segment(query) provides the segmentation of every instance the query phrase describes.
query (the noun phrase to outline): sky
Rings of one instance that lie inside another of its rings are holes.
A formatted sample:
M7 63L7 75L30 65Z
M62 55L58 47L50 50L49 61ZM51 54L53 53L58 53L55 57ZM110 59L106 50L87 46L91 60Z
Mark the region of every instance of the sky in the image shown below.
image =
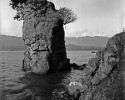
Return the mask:
M65 36L68 37L73 37L92 36L108 36L108 37L112 36L117 33L122 31L123 27L124 25L125 27L125 0L50 0L56 5L54 6L58 9L61 7L66 7L72 9L77 16L77 20L75 22L68 24L64 27L65 31ZM10 35L15 36L22 36L22 29L23 21L18 21L13 19L13 18L16 13L9 5L9 1L11 0L0 0L0 34Z

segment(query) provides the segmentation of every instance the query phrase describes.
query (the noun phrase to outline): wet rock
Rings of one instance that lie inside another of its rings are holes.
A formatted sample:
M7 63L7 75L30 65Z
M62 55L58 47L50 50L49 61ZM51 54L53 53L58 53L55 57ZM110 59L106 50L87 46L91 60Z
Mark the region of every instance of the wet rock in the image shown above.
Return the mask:
M88 62L87 66L86 67L88 71L88 75L89 74L94 74L95 71L98 67L100 63L98 59L96 58L91 58ZM94 75L92 75L92 76L93 76Z
M39 74L47 73L49 69L49 62L48 64L49 55L48 51L44 51L46 52L40 52L36 54L32 54L31 58L32 56L32 61L31 59L30 64L32 71L33 72Z
M92 99L95 100L123 100L125 99L123 93L124 95L123 91L120 91L120 88L125 89L123 85L123 81L124 77L122 73L123 73L124 65L125 62L123 61L125 58L124 59L123 54L124 50L123 49L125 45L125 42L123 42L125 39L122 37L125 37L125 33L123 32L119 34L118 34L108 40L106 47L103 51L102 50L100 63L98 69L95 74L92 78L91 80L92 86L93 87L92 90L93 91L92 94L93 94ZM88 98L87 100L89 100ZM122 61L124 62L121 62Z
M86 64L80 65L82 66L75 64L77 63L73 63L69 65L74 69L72 70L82 70L88 65Z
M52 97L51 100L72 100L73 97L70 95L68 93L64 88L58 88L60 89L55 89L52 94L54 95Z
M25 6L24 13L25 11L23 26L23 38L25 45L25 50L23 62L23 69L26 71L30 71L35 73L38 74L55 73L59 71L66 71L71 69L70 66L69 61L66 56L66 52L65 45L64 37L65 33L63 27L63 22L59 15L58 15L57 11L54 6L54 4L45 0L36 1L37 0L28 2L27 0L27 5L23 5ZM34 4L35 1L35 5Z
M73 95L74 95L74 100L78 100L81 95L80 91L78 90L76 90Z
M30 39L26 39L25 42L26 45L30 45Z
M78 75L73 78L74 76L72 75L70 79L70 81L75 81L81 82L81 85L79 86L83 87L82 91L80 91L81 95L80 96L77 100L125 100L124 93L125 89L124 82L124 74L122 73L125 73L125 32L121 32L120 34L117 34L111 38L108 41L105 49L96 53L96 57L90 59L87 65L82 72L82 77L81 77ZM75 91L80 90L80 88L76 87L77 88L72 91L75 93ZM86 84L86 88L84 87Z
M84 74L82 70L72 70L69 78L69 83L67 85L68 90L71 95L73 95L79 91L80 93L86 91L86 90L88 87L88 80L90 77L91 76L86 76L85 72Z
M63 61L59 64L58 70L59 72L62 71L70 71L71 70L70 59L67 59Z
M73 69L77 69L81 67L82 66L77 65L76 63L72 63L71 65Z

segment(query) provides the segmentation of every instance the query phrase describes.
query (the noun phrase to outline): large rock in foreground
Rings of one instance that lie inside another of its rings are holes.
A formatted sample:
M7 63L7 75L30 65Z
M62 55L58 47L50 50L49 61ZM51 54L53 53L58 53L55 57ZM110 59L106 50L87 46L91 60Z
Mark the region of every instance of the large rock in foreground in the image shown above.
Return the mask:
M66 51L65 46L64 35L65 35L63 27L63 22L59 15L58 15L57 11L54 6L54 4L45 0L38 0L38 2L32 3L32 2L26 5L24 11L25 9L25 13L23 27L23 37L25 45L25 50L23 62L23 70L33 72L39 74L52 73L54 72L70 70L69 61L66 56Z
M106 48L102 51L97 52L96 57L89 60L88 64L87 65L84 69L84 70L80 72L82 76L79 76L71 75L72 78L70 80L71 83L78 83L76 84L72 84L75 85L75 88L69 84L68 89L69 87L69 92L75 96L75 97L75 98L79 96L76 96L75 95L76 91L80 93L78 100L125 100L125 32L123 32L121 33L116 35L109 39L109 40L107 43ZM78 85L81 84L83 85Z

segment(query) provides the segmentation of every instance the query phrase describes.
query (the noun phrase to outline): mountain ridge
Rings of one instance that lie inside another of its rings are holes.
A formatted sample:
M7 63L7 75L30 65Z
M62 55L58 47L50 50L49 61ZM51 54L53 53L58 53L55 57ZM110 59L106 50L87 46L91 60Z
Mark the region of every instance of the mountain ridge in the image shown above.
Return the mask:
M109 38L107 37L97 36L93 37L87 36L85 37L79 37L75 38L77 37L68 38L64 39L66 40L66 44L72 44L82 46L95 46L104 47L105 46L107 41L108 41Z
M96 50L100 49L99 50L103 48L104 46L105 48L106 43L109 38L107 37L97 36L93 37L87 36L85 37L66 37L65 39L66 47L67 51L78 50ZM5 35L0 35L0 49L1 51L5 51L10 50L11 52L11 50L13 51L24 50L24 43L22 37L11 36Z

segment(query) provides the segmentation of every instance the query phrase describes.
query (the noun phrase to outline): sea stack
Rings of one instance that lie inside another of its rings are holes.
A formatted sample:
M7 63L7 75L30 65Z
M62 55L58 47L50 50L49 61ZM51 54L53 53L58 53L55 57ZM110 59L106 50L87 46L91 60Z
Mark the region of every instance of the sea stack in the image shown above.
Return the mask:
M23 37L25 48L23 63L23 69L26 71L32 72L37 74L41 74L54 73L61 71L65 71L70 70L69 58L68 60L66 54L65 42L64 37L65 39L65 33L63 27L63 21L58 14L53 3L46 0L29 0L24 6L25 13L24 17L23 28Z

